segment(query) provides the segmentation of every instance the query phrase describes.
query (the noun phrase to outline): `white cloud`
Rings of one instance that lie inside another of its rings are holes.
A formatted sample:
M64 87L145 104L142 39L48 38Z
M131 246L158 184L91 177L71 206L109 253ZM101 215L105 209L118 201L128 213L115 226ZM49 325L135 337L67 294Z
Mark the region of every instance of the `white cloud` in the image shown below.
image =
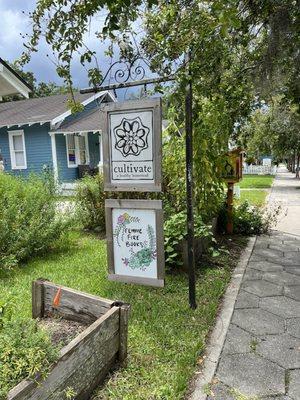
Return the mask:
M0 57L11 62L20 57L24 49L23 44L24 40L20 34L30 33L31 30L30 21L28 17L28 12L33 10L36 3L36 0L0 0L0 14L1 18L0 41ZM63 83L57 75L54 65L47 56L47 53L52 54L52 52L48 45L42 40L39 46L38 52L34 53L30 62L24 69L33 72L38 81L42 81L46 82L53 81L59 83ZM89 47L97 52L98 62L105 72L111 60L104 55L104 47L100 40L95 36L95 32L100 30L104 23L106 17L105 12L101 12L92 19L89 31L85 35L85 42ZM86 71L81 65L79 61L79 56L75 55L73 60L72 73L73 82L75 87L82 88L88 86L88 80ZM92 66L95 66L93 62Z

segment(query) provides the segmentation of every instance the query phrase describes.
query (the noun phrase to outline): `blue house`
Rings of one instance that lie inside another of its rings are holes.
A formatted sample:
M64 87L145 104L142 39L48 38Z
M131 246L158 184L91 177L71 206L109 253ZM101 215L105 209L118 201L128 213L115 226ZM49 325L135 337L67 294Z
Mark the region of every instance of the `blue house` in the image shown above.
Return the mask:
M109 91L95 93L94 95L76 93L76 101L80 102L84 107L83 111L73 115L67 106L68 95L57 95L41 98L35 98L4 103L0 103L0 158L4 163L5 172L25 176L31 173L39 173L46 168L51 168L57 181L66 189L71 188L74 183L80 176L82 170L96 169L102 162L102 148L100 118L100 103L115 101L114 97Z

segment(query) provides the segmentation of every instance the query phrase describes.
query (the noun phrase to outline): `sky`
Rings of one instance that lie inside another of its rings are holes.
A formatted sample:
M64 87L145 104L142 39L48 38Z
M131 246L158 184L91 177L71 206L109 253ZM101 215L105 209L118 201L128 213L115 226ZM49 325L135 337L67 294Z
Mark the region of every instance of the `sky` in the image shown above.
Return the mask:
M11 62L20 57L23 50L23 39L20 34L29 33L31 28L28 16L28 12L33 10L36 2L35 0L0 0L0 14L1 18L0 41L0 57ZM47 57L47 53L52 54L46 42L41 42L38 53L34 54L29 64L24 67L24 70L33 72L38 82L55 82L62 85L62 80L56 75L55 66ZM75 58L72 74L75 87L82 88L89 86L86 72L80 64ZM100 47L95 37L92 33L86 36L86 43L94 48L97 52L100 65L105 67L106 62L103 55L104 49ZM99 16L94 19L94 27L102 23L104 18Z

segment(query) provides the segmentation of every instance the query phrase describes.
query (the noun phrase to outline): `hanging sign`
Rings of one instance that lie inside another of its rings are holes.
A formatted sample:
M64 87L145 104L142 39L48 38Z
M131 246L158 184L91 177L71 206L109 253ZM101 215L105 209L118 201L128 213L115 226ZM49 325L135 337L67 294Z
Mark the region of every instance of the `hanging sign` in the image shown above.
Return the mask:
M110 199L105 201L106 215L106 222L107 244L109 275L110 280L148 285L162 287L164 286L164 250L162 202L159 200L120 200Z
M147 99L149 100L129 101L118 103L106 103L101 110L101 114L103 130L104 190L109 191L147 191L156 192L161 191L161 164L162 132L161 99Z

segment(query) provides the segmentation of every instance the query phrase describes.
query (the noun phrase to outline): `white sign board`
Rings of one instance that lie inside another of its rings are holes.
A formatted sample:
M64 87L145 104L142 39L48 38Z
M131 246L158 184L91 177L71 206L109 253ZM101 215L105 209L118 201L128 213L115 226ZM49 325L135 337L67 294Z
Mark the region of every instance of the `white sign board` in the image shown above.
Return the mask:
M151 100L131 101L120 103L107 103L102 110L104 115L102 123L104 127L103 137L104 151L104 189L110 191L161 191L161 99L153 99Z
M138 283L156 286L163 286L164 260L163 235L162 212L162 206L161 201L133 200L106 200L106 216L108 248L109 271L110 269L109 279L126 282Z
M262 161L263 166L271 166L272 163L272 159L270 158L264 158Z

